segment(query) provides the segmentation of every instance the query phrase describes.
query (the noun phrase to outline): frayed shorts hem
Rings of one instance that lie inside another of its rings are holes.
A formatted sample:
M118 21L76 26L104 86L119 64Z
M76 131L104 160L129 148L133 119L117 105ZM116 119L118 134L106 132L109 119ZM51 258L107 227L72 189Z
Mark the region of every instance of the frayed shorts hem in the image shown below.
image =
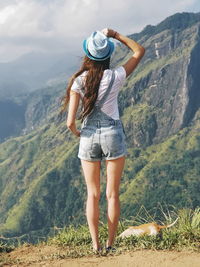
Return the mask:
M88 161L92 161L96 162L94 161L109 160L114 160L122 157L127 155L127 153L124 153L115 157L109 157L95 158L86 158L78 155L78 158L84 160Z

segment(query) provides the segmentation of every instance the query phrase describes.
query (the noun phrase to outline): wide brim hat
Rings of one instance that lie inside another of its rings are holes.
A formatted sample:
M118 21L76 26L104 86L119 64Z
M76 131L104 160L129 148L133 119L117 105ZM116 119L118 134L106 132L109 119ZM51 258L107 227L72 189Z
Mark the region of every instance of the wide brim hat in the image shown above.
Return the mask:
M83 41L83 47L84 51L89 58L93 60L100 61L106 60L106 59L110 57L114 50L114 44L106 35L99 31L94 31L88 38Z

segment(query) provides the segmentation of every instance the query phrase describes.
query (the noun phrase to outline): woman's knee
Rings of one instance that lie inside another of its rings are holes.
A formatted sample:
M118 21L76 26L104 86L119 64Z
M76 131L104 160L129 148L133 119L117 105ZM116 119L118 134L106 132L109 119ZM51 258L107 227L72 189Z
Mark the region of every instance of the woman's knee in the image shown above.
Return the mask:
M89 192L88 195L88 199L91 201L99 201L100 199L100 192Z
M119 193L117 192L106 192L106 197L107 201L119 201Z

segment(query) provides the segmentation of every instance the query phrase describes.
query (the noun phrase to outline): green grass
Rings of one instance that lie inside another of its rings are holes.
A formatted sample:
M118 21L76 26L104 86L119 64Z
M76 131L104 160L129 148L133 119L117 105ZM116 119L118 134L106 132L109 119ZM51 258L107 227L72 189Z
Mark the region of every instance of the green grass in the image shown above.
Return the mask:
M190 250L200 252L200 207L194 210L188 209L182 209L177 211L165 212L162 209L164 221L158 223L163 224L170 224L176 217L180 217L178 221L173 227L162 230L162 234L155 236L149 236L145 235L140 237L132 236L124 239L120 238L116 238L114 246L118 249L114 254L119 254L126 251L142 249L171 250L181 251L182 250ZM63 229L55 236L48 239L47 244L61 246L66 248L66 253L61 256L64 257L76 258L92 254L90 233L87 225L81 225L75 228L75 227L71 225ZM117 234L117 236L130 225L138 225L145 222L151 222L155 219L147 211L147 218L142 218L139 214L131 221L125 219L119 223ZM107 238L107 225L101 222L99 228L100 243L104 245ZM146 221L148 217L149 221Z
M10 245L4 244L4 243L0 241L0 253L5 252L9 252L13 250L14 249L14 245Z

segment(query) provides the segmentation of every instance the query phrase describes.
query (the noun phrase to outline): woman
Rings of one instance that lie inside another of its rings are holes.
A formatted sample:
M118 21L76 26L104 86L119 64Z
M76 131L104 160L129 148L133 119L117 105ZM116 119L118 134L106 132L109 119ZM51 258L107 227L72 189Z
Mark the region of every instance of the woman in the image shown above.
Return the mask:
M106 194L108 205L107 213L108 225L108 238L106 244L106 251L112 250L120 214L119 190L120 182L125 162L126 148L125 136L122 123L119 117L117 98L119 90L125 80L133 71L145 53L145 49L135 41L111 29L106 28L101 31L96 31L92 33L90 37L83 41L83 47L85 56L80 70L73 75L67 88L64 105L64 110L69 101L69 107L67 119L67 126L73 134L80 138L79 151L78 156L81 160L82 167L87 187L87 193L86 214L90 232L92 239L93 249L96 253L102 249L98 237L99 208L100 190L100 166L102 158L106 160L107 185L106 190ZM112 70L109 67L111 54L114 50L114 44L110 40L111 37L121 42L133 51L133 53L125 64ZM82 121L81 132L77 130L75 121L80 99L82 100L82 111L81 115Z

